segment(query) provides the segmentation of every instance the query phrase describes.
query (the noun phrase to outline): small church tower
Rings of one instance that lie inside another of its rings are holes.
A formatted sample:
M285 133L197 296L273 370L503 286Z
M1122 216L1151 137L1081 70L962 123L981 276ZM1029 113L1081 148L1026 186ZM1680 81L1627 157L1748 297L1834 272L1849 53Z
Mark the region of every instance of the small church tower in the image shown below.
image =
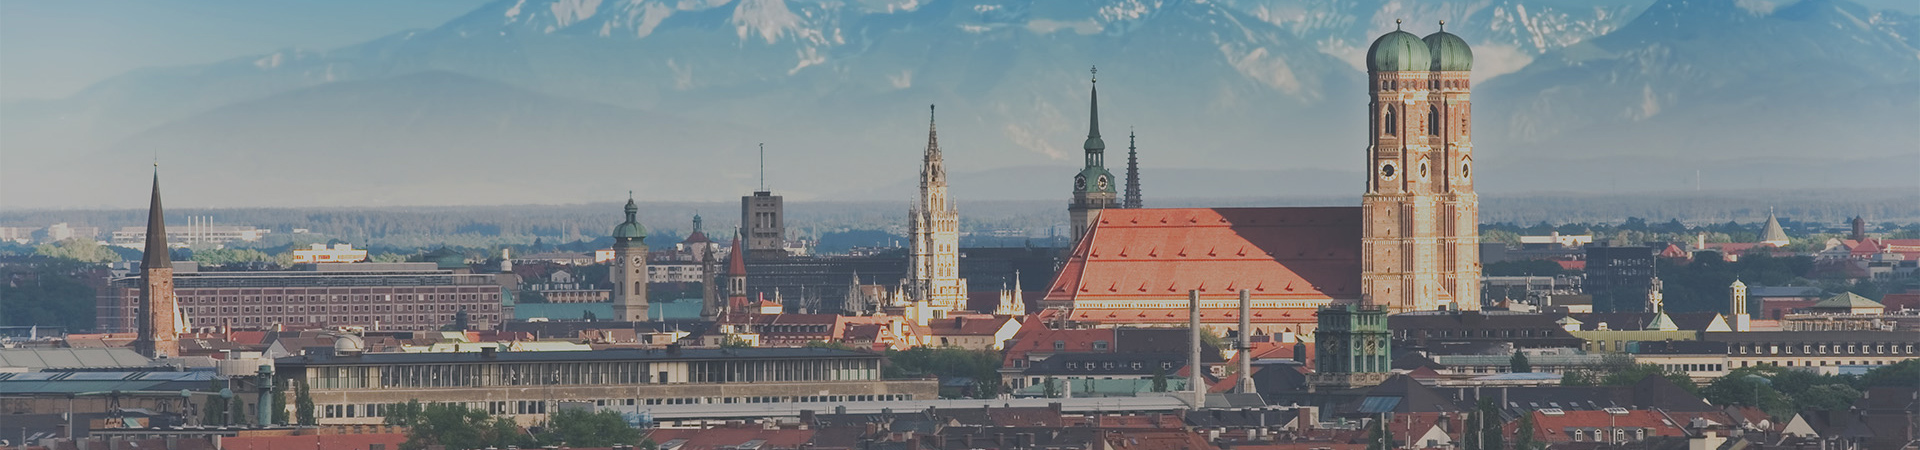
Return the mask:
M613 251L613 261L609 277L613 285L612 296L613 310L617 321L640 322L649 320L648 312L649 306L647 295L647 260L648 248L644 242L646 236L644 227L637 221L638 206L631 196L624 209L625 221L614 228L611 236L614 240Z
M1740 332L1750 331L1751 319L1750 310L1748 306L1748 287L1740 280L1736 279L1729 287L1730 304L1728 319L1732 321L1731 325L1733 331Z
M1098 111L1097 77L1095 77L1091 95L1089 133L1084 143L1085 159L1083 168L1075 177L1073 183L1073 198L1069 208L1072 246L1077 248L1079 242L1097 221L1102 210L1119 206L1114 177L1104 166L1104 142L1099 134ZM1097 75L1097 68L1092 72Z

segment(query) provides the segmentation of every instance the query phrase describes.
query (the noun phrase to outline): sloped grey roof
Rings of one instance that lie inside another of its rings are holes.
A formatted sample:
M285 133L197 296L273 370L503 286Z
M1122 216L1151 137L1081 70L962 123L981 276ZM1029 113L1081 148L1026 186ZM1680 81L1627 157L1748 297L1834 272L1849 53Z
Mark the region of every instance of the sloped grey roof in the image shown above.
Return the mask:
M51 348L49 349L0 349L0 368L17 368L29 371L39 371L47 369L82 369L105 368L148 367L152 361L126 348Z

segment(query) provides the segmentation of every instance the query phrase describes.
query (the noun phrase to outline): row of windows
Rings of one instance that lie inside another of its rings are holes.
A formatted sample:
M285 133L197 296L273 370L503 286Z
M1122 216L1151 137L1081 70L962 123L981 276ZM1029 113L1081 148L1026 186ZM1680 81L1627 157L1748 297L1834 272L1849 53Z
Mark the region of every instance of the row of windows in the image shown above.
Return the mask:
M1659 364L1663 369L1669 371L1692 372L1719 372L1727 370L1725 364Z
M1796 367L1796 363L1801 367L1831 366L1854 365L1864 365L1875 366L1896 364L1903 360L1860 360L1804 361L1787 360L1783 361L1760 362L1740 361L1740 367L1749 367L1750 365L1770 364L1782 367Z
M320 367L309 370L309 382L320 389L420 388L491 386L645 384L682 382L705 383L873 380L879 379L877 359L825 359L821 360L772 360L700 361L655 365L643 362L461 364ZM689 380L678 380L671 371L655 369L685 367Z
M1596 442L1606 441L1606 430L1597 428L1566 428L1566 434L1575 442L1583 442L1589 440ZM1630 435L1634 442L1644 441L1648 432L1645 428L1613 428L1613 439L1609 442L1626 442Z
M1447 88L1452 89L1468 87L1468 80L1458 79L1430 79L1423 82L1410 80L1403 83L1399 80L1389 78L1378 80L1378 85L1380 89L1387 90L1396 90L1404 88L1417 89L1424 84L1426 89L1440 89Z
M1910 343L1904 344L1802 344L1751 343L1732 345L1732 353L1741 355L1752 354L1786 354L1813 355L1836 354L1903 354L1910 355L1915 354L1915 344Z
M1133 361L1129 363L1117 363L1113 361L1107 361L1103 362L1088 362L1084 364L1077 362L1067 362L1066 365L1067 370L1079 370L1083 368L1090 371L1102 369L1107 370L1111 370L1124 367L1133 370L1144 370L1147 364L1140 361ZM1159 363L1161 370L1170 370L1174 367L1172 361L1163 361Z

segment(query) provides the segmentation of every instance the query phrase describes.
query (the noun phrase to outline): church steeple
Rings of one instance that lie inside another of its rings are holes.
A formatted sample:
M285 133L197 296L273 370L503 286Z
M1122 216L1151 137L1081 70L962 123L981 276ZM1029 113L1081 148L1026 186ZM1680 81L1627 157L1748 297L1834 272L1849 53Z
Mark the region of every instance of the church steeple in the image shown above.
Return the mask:
M134 347L137 352L149 358L179 357L177 336L184 319L179 312L173 286L172 269L156 166L150 203L146 240L142 262L142 288L137 311L137 336Z
M950 201L942 154L937 138L937 129L932 115L934 108L930 104L929 136L924 153L919 196L909 215L910 260L908 274L910 278L911 300L941 311L957 310L965 307L966 281L958 277L958 213Z
M1137 159L1137 150L1135 141L1136 135L1130 129L1126 177L1126 184L1124 202L1124 208L1131 209L1138 209L1143 207L1142 196Z
M1089 132L1084 144L1085 166L1074 178L1073 199L1070 205L1071 230L1074 247L1078 245L1079 241L1097 219L1100 210L1121 206L1118 198L1116 182L1113 176L1104 166L1104 141L1100 138L1098 119L1097 67L1090 71L1096 75L1091 93L1089 123Z
M1097 67L1089 71L1096 75L1092 80L1090 112L1089 133L1083 147L1087 156L1086 167L1091 168L1104 166L1103 155L1105 146L1099 131L1098 97L1097 86Z
M143 268L170 267L169 248L167 243L159 181L156 168L153 178L146 238L143 256Z

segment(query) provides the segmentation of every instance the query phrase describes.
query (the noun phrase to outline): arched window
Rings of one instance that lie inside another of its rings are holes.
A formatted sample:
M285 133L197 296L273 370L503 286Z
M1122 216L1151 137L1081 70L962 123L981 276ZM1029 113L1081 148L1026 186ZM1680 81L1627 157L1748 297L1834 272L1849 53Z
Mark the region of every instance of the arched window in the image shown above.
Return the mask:
M1439 136L1442 125L1437 107L1430 107L1428 123L1428 134L1432 136Z
M643 292L644 287L643 286L644 281L635 281L631 293L636 293Z
M1386 109L1385 117L1383 121L1384 134L1389 135L1397 135L1396 129L1398 128L1394 108L1390 107Z

